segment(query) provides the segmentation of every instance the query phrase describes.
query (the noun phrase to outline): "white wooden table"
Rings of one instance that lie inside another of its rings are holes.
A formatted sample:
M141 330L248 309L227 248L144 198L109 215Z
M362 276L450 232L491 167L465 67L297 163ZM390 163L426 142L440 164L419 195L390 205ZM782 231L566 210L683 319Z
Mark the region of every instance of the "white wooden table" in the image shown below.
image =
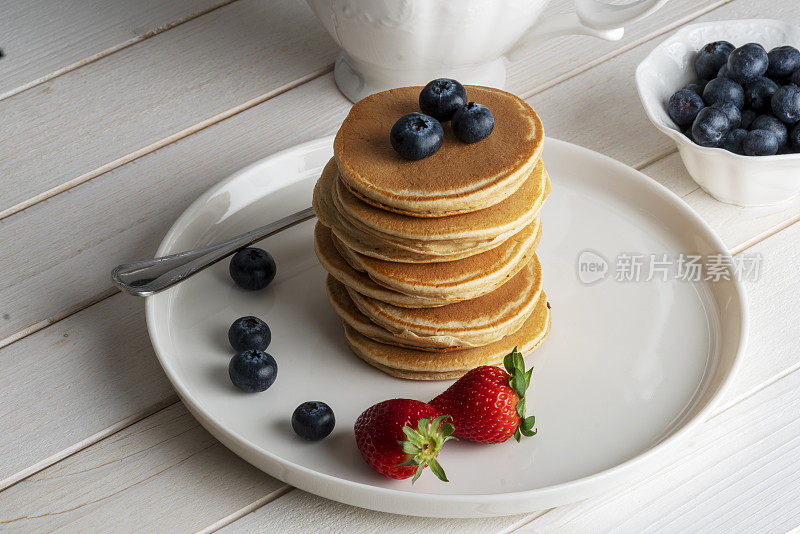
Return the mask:
M300 0L85 0L81 1L1 0L0 9L0 157L0 395L0 531L332 532L425 532L654 531L773 532L800 526L800 201L777 208L741 209L716 202L691 182L671 142L648 123L636 98L632 74L638 61L679 26L697 20L764 17L800 22L795 0L671 0L659 13L631 27L622 42L608 43L581 37L557 39L509 66L508 89L528 99L542 117L548 134L600 151L633 166L680 195L717 230L733 253L761 253L764 258L760 280L747 284L752 316L750 343L742 368L722 405L664 469L646 479L587 501L531 514L481 520L434 521L372 512L331 502L290 487L253 468L214 440L188 413L176 397L155 358L146 333L142 300L115 292L107 276L115 263L148 257L178 214L206 188L247 164L286 147L334 132L350 107L332 83L332 64L336 48ZM549 10L566 11L570 1L554 0Z

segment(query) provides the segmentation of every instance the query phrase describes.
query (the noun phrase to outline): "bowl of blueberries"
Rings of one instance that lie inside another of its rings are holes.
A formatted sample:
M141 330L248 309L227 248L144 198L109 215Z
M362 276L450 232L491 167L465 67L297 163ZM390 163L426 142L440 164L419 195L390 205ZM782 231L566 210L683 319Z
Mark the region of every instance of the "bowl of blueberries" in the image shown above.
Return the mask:
M674 140L688 173L704 190L722 202L743 206L765 206L783 202L800 195L800 49L800 26L777 20L753 19L708 22L686 26L653 50L637 67L636 80L639 95L648 117L657 128Z

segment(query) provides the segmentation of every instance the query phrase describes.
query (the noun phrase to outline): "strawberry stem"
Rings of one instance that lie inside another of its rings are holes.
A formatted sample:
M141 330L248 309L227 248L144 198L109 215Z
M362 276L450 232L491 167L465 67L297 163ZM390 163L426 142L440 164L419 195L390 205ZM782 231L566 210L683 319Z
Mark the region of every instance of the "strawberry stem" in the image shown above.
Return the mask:
M444 443L451 439L456 439L452 435L455 430L454 424L445 421L451 415L441 415L435 418L425 417L418 420L417 430L406 424L402 429L407 439L403 441L397 441L401 448L410 457L404 462L397 466L416 466L417 469L412 480L412 484L416 482L426 466L430 467L432 472L442 481L449 482L443 469L438 462L437 457Z
M517 413L520 418L520 422L513 436L518 443L521 439L522 435L529 437L535 435L538 431L534 428L535 422L535 416L526 417L525 413L526 409L526 392L529 387L533 369L525 370L525 363L522 354L518 352L517 347L515 347L512 352L505 356L503 363L506 370L510 376L509 385L517 394L519 399L516 409Z

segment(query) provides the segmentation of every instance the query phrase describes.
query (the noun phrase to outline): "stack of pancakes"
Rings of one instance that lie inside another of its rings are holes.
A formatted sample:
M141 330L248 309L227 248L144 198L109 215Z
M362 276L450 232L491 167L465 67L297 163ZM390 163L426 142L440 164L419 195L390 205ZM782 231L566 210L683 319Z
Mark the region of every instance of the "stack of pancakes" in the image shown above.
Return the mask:
M399 117L418 110L419 87L407 87L374 94L355 104L335 138L335 156L327 164L315 188L313 205L319 219L315 232L315 248L321 264L328 271L327 292L335 311L343 320L346 338L356 355L389 374L403 378L433 380L458 377L478 365L495 365L516 346L523 354L532 351L550 332L550 310L542 286L542 270L535 251L541 237L540 209L550 190L550 182L540 157L544 134L539 117L525 102L511 94L492 88L467 86L468 99L490 107L496 120L493 133L476 144L459 142L446 122L444 143L438 153L418 161L407 161L393 151L388 131Z

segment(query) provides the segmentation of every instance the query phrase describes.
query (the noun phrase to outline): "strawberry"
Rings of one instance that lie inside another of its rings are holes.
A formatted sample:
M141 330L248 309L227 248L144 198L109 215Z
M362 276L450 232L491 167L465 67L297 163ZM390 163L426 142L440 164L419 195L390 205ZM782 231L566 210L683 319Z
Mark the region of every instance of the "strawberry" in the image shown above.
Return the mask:
M484 443L501 443L513 436L519 442L522 435L531 436L537 433L534 428L535 416L525 417L525 393L529 386L532 370L525 371L524 359L516 348L504 358L504 366L508 372L493 366L480 366L468 372L441 394L432 400L429 404L442 413L452 414L452 422L457 430L455 434L462 438Z
M413 476L412 485L419 477L427 464L439 479L448 482L445 473L437 460L437 456L445 442L452 438L454 430L452 423L443 423L450 415L440 415L439 411L424 402L407 399L392 399L375 404L361 414L356 421L354 429L357 445L364 459L368 465L385 476L397 479L405 479Z

